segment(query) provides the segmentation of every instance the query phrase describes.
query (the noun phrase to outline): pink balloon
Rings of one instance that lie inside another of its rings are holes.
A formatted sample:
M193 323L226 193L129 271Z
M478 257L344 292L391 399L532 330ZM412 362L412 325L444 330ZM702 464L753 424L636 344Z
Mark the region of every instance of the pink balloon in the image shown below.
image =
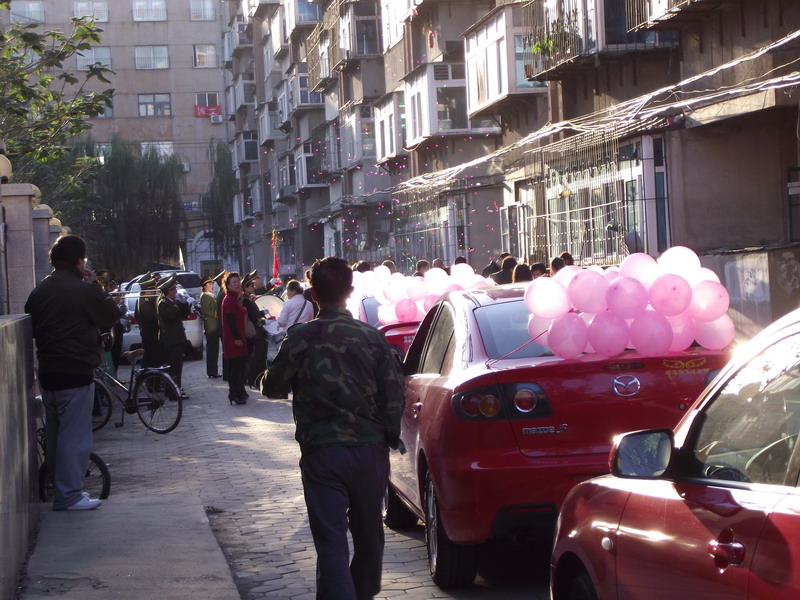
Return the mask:
M635 318L630 328L630 341L634 348L640 353L647 356L655 356L666 353L669 349L673 339L672 329L666 317L654 311L646 311Z
M397 321L396 317L395 308L395 304L383 304L378 306L377 316L381 323L386 324L393 323Z
M476 274L472 282L471 283L471 287L478 289L489 287L495 285L493 281Z
M676 274L668 273L657 278L649 290L649 301L655 311L663 315L668 316L678 315L686 310L689 306L692 296L692 290L688 282L682 277Z
M695 323L696 330L695 337L698 343L703 347L710 350L720 350L726 347L733 341L735 333L735 325L729 315L723 314L715 320Z
M546 277L539 277L528 286L525 292L525 299L526 305L531 312L537 316L547 319L551 319L565 314L569 309L569 304L566 290L553 279Z
M534 315L530 315L528 323L528 331L533 341L542 346L548 346L548 330L552 323L552 319L543 319Z
M404 280L390 279L383 288L383 293L390 303L395 303L406 297L406 284Z
M465 288L461 285L457 283L449 283L445 288L443 292L444 293L446 293L452 291L459 291L464 289Z
M705 280L714 281L718 283L720 282L720 278L715 272L708 268L703 267L698 270L686 274L686 278L692 287L693 286L700 282Z
M687 311L678 315L666 317L673 331L673 340L669 350L675 352L684 350L691 346L695 338L695 325Z
M583 269L576 265L567 265L557 272L552 278L566 289L567 289L573 277L578 273L583 271Z
M664 272L671 273L680 274L698 270L701 266L700 260L696 253L688 247L682 246L675 246L666 250L658 259L658 263Z
M588 328L588 340L594 349L596 353L606 356L613 356L622 352L626 347L629 337L629 331L628 326L625 320L608 311L599 313L595 316Z
M423 300L423 306L426 312L433 306L438 299L440 295L432 294L428 294Z
M414 320L417 314L417 306L415 301L409 298L405 298L397 302L394 308L396 317L399 322L409 322Z
M638 280L647 286L657 277L658 270L658 266L654 258L647 254L643 253L634 253L625 258L620 265L620 275L624 277L631 277Z
M427 294L427 284L423 278L417 277L409 277L405 279L406 293L409 298L413 300L422 300Z
M577 309L583 312L592 313L599 313L607 309L607 304L605 300L605 296L609 283L601 274L591 270L581 270L572 277L567 289L569 302Z
M602 272L606 280L610 282L620 276L620 269L616 266L612 266Z
M690 316L696 321L700 322L713 321L721 316L728 310L730 303L730 297L727 291L723 285L714 281L704 280L694 285L692 289L692 298L689 309Z
M554 319L548 334L548 345L554 354L562 358L574 358L583 353L588 342L588 334L586 324L577 313L566 313Z
M648 301L648 294L646 289L642 283L631 277L621 276L611 281L607 289L605 299L610 311L623 319L632 318L637 316L645 311Z

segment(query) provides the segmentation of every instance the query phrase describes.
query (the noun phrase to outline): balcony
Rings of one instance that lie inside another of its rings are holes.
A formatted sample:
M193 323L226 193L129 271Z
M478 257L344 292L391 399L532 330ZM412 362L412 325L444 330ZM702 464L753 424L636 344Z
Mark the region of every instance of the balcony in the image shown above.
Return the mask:
M308 70L310 90L314 92L324 92L332 87L338 80L338 71L344 64L342 50L339 46L339 30L335 20L329 28L326 15L326 23L320 24L314 29L309 37Z
M244 131L236 134L234 141L234 154L236 158L236 164L239 166L249 163L254 163L258 161L259 155L258 133L254 131Z
M297 74L290 75L288 86L288 107L290 115L300 111L319 109L324 106L321 93L309 91L309 76L304 73Z
M233 107L234 111L254 105L256 98L256 88L252 73L243 73L238 75L234 78L233 93Z
M270 142L284 138L286 134L279 128L282 123L279 113L277 101L270 101L258 107L256 117L259 127L259 139L262 146L266 145Z
M243 53L246 49L252 49L253 45L252 29L250 24L236 23L232 34L232 48L231 48L233 56L238 56Z
M314 129L310 142L312 159L307 166L309 172L320 178L337 174L341 171L339 146L340 140L338 121L333 121L322 124Z
M249 17L261 20L265 20L272 16L278 9L280 5L280 0L254 0L251 4Z
M632 31L641 29L656 30L676 30L705 18L708 14L725 6L741 4L743 0L626 0L627 18L627 28Z
M539 81L569 79L578 71L595 70L602 58L638 52L664 51L678 46L678 34L671 32L628 31L628 22L625 2L636 0L536 0L524 8L527 12L523 16L528 24L528 34L523 40L525 78Z

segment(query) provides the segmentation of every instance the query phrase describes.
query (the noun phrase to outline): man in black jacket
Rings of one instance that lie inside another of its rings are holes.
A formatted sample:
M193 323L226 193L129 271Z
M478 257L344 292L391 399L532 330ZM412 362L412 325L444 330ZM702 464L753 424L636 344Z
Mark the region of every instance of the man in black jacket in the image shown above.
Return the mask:
M159 340L163 349L166 362L169 366L168 372L180 389L182 398L189 398L182 386L182 375L183 359L187 340L183 324L183 319L189 316L190 310L189 305L177 300L177 284L174 277L170 277L158 285L162 295L157 302L157 310L159 326Z
M56 240L49 255L54 271L42 280L31 293L24 310L31 315L37 349L39 381L46 414L46 458L55 488L54 510L90 510L98 507L102 501L90 497L81 490L92 444L92 424L91 417L94 401L94 370L101 362L102 351L99 329L111 327L119 318L119 310L114 300L100 289L95 274L85 269L87 244L77 235L65 235Z

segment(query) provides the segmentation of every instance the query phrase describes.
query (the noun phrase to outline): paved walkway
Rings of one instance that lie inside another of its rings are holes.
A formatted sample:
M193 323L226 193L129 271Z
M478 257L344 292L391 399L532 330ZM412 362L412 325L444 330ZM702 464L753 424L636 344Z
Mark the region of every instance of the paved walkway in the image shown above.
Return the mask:
M173 432L161 435L147 431L135 415L125 415L124 427L116 428L120 406L116 403L110 424L95 434L94 451L108 463L112 478L111 496L99 510L79 513L45 511L36 549L30 562L23 599L132 598L157 597L181 599L314 600L315 554L307 523L298 466L299 457L289 401L267 399L253 392L246 406L229 406L225 381L206 379L203 360L184 365L184 387L192 397L184 403L183 420ZM500 556L471 587L443 592L429 581L422 526L409 532L387 532L382 592L377 599L492 598L537 600L547 598L546 575L542 559L533 567L529 556Z

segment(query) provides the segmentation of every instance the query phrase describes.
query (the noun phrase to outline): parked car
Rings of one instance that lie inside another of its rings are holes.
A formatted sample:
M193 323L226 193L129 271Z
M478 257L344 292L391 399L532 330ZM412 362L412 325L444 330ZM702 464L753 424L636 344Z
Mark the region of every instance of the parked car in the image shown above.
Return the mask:
M405 323L397 323L386 325L379 325L378 329L384 333L386 337L391 349L396 353L400 360L403 360L412 342L420 322L415 322Z
M611 359L590 353L568 361L552 355L548 348L532 342L528 330L529 311L524 302L524 285L507 286L451 292L439 299L422 321L405 358L405 405L400 436L407 449L406 454L392 453L390 483L385 504L385 524L398 529L424 520L429 563L433 581L443 588L468 584L475 578L479 545L491 539L524 540L534 536L550 546L558 509L569 490L578 482L608 472L608 454L614 436L628 430L659 426L675 426L715 371L725 364L726 354L697 349L650 358L629 350Z
M191 296L197 301L202 292L201 279L200 275L193 271L172 269L166 270L153 271L150 275L156 275L163 279L174 274L179 285ZM120 284L120 290L124 292L133 292L139 290L138 283L148 273L144 273L133 277L130 281Z
M800 311L795 311L751 340L698 399L674 431L667 429L640 431L618 437L609 458L612 474L577 485L565 500L560 514L551 567L551 587L554 600L607 599L706 599L710 598L782 600L800 598L800 493L798 489L800 453Z
M125 300L131 325L130 330L123 335L122 352L142 347L141 336L138 323L134 317L136 306L140 293L139 283L133 283L128 287L132 290L125 294ZM192 358L199 359L203 357L203 346L204 334L203 323L197 312L193 310L183 321L184 328L187 339L186 355ZM182 286L178 286L179 294L182 290Z

